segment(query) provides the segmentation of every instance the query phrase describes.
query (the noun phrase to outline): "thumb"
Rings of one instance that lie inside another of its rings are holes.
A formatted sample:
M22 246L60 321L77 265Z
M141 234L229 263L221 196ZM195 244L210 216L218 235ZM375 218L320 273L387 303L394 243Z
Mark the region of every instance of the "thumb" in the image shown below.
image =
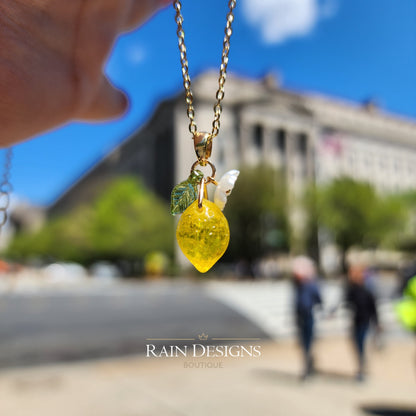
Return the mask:
M126 110L128 106L128 100L125 94L121 91L115 88L106 77L103 76L100 84L90 104L79 116L80 119L91 120L100 120L110 118L115 118L122 115Z

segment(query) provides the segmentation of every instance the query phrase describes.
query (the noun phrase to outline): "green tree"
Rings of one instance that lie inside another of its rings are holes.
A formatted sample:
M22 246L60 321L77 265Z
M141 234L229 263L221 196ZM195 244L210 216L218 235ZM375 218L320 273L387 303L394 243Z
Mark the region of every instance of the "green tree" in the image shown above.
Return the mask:
M143 259L146 254L153 251L162 251L171 256L173 252L173 223L167 205L146 189L140 181L131 177L123 177L113 181L96 199L89 204L77 208L68 214L48 221L42 229L32 235L28 233L17 235L8 248L6 255L11 258L21 260L34 257L49 258L64 261L74 261L87 264L97 260L109 259L113 261Z
M88 259L90 254L89 243L86 232L88 226L90 222L92 212L90 208L84 207L80 207L68 215L63 217L53 219L49 221L38 231L34 233L20 233L16 235L8 247L5 254L9 258L20 261L35 258L40 258L46 260L55 259L85 263Z
M116 258L122 256L126 258L142 258L149 252L157 250L162 251L171 255L173 251L173 221L166 204L162 203L156 196L148 191L140 182L132 178L124 178L114 182L97 200L94 205L94 214L89 229L89 238L97 254L105 258Z
M406 211L399 199L392 196L386 197L379 196L371 185L348 178L339 178L317 191L316 202L317 223L319 227L323 227L329 231L335 242L341 250L344 270L346 266L345 257L348 250L351 246L369 247L374 248L382 244L387 244L393 234L402 228L406 221Z
M416 250L416 191L412 190L397 196L401 203L405 206L408 213L408 220L405 228L399 231L402 231L396 235L395 242L396 246L401 250L406 251L413 254Z
M284 251L288 249L289 232L286 209L287 201L283 175L278 171L263 166L256 168L242 168L238 180L225 208L225 213L229 221L231 232L231 239L226 258L234 260L244 259L250 262L266 254L270 251Z

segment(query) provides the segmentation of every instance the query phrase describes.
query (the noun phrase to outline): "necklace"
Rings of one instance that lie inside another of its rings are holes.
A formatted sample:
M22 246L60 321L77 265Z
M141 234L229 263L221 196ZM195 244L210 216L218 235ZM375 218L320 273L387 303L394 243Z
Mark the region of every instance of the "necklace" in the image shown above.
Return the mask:
M13 154L13 150L11 147L6 149L3 175L2 179L0 183L0 233L7 221L8 217L8 210L10 202L10 194L12 187L10 180L10 174Z
M198 131L194 118L195 114L189 72L183 25L182 5L180 0L175 0L173 5L176 12L175 16L181 65L189 125L189 130L192 136L197 159L191 168L189 177L174 187L171 196L171 211L173 215L182 214L177 226L176 236L179 246L184 254L197 270L203 273L209 270L224 254L229 244L230 234L228 222L222 212L228 197L232 190L239 173L236 169L228 172L218 181L215 180L216 169L213 163L209 160L212 150L213 139L218 136L220 127L221 105L224 95L224 88L228 63L228 58L236 0L229 0L226 21L225 32L216 99L214 106L214 116L211 133ZM213 202L208 200L207 187L208 183L216 186ZM211 168L211 175L206 177L201 170L195 168L207 166Z

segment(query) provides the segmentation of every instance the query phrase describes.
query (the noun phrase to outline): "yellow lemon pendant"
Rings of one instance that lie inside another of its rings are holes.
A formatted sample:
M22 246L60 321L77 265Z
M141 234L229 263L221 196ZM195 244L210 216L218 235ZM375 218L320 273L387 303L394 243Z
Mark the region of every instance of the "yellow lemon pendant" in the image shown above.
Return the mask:
M193 202L183 213L178 224L176 234L177 240L183 253L199 272L204 273L210 269L221 257L227 249L230 238L229 226L227 220L219 208L211 201L204 199L201 208L198 207L198 201Z

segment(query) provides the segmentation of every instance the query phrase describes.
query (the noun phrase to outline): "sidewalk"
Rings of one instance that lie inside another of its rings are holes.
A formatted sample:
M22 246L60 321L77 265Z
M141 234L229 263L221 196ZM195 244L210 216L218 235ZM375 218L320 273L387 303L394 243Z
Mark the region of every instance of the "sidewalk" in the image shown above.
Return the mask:
M353 380L354 367L349 344L342 338L327 338L316 343L316 358L319 374L305 383L299 381L299 353L293 341L263 344L261 358L149 358L138 356L70 364L7 370L0 371L0 414L6 416L94 416L210 416L214 415L303 416L355 416L369 414L362 411L362 407L412 408L416 413L416 377L415 358L416 350L414 337L393 339L382 351L369 350L371 356L368 380L360 385ZM212 368L189 368L190 363L204 367Z

